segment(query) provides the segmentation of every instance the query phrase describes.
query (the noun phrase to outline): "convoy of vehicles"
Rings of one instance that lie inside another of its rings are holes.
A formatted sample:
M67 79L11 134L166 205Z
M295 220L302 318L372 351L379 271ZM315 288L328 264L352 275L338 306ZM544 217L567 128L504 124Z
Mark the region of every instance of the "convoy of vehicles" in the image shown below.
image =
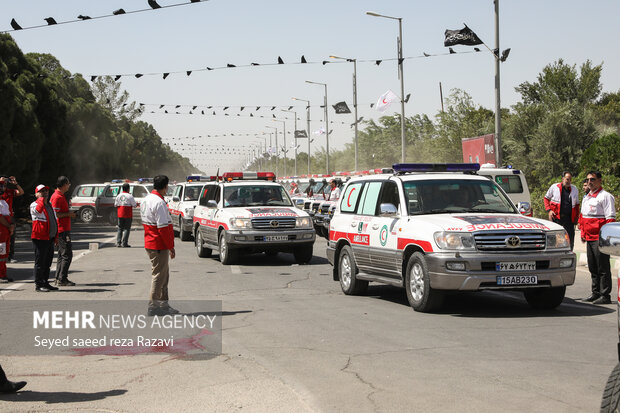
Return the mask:
M174 188L168 190L168 195L172 199L168 202L168 206L171 216L174 230L178 233L181 241L188 241L192 239L194 209L198 204L198 200L201 192L206 182L212 182L216 180L216 176L189 175L186 181L175 185Z
M564 298L566 287L574 283L576 269L575 254L571 252L568 236L562 227L554 223L521 215L502 188L494 182L476 174L479 168L478 164L394 164L394 173L354 178L347 183L331 220L327 253L329 262L334 266L333 275L346 295L363 294L370 281L405 287L410 305L417 311L428 312L439 309L447 291L513 290L522 291L528 303L535 308L547 309L558 307Z
M294 254L295 260L299 263L307 263L312 259L315 234L310 216L295 206L283 186L275 181L275 175L270 172L247 173L235 172L222 174L222 181L206 183L203 188L193 216L194 226L193 231L198 257L210 257L213 251L218 251L220 260L225 265L233 264L241 253L255 253L262 252L272 256L280 252L289 252Z

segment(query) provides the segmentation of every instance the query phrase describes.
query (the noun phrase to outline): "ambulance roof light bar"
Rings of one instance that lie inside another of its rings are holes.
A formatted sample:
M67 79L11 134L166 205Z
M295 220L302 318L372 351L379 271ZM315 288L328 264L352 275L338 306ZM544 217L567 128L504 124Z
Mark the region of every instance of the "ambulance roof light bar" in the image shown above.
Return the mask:
M395 174L401 174L415 172L454 172L475 173L480 169L480 165L476 163L402 163L400 164L394 164L393 169Z
M275 174L272 172L227 172L222 175L223 180L229 182L235 180L258 180L275 181Z
M218 178L215 176L211 176L193 175L188 175L185 181L189 183L194 182L210 181L214 181Z

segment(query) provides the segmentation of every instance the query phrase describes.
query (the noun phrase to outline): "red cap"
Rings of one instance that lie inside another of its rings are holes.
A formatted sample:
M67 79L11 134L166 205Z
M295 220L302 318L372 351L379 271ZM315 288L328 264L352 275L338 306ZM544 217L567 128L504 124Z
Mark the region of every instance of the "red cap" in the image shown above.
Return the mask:
M42 184L40 184L36 187L35 191L35 195L38 191L39 192L44 189L48 189L49 191L49 187Z

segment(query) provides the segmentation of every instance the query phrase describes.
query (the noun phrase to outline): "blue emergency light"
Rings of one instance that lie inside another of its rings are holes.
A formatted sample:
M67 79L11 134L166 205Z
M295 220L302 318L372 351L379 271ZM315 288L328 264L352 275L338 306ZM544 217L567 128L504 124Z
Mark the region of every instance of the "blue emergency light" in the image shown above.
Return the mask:
M476 163L403 163L399 164L393 164L394 173L399 174L415 172L468 172L472 173L480 170L480 164Z

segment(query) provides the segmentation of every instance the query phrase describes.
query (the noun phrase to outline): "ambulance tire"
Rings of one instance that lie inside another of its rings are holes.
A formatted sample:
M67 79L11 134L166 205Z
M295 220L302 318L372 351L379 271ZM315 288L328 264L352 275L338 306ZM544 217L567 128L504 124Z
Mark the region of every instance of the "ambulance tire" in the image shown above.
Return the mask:
M345 245L340 251L338 262L338 276L341 288L344 294L349 295L361 295L366 292L368 285L368 281L357 279L356 275L358 271L352 252L351 247Z
M619 411L620 403L620 362L615 367L611 373L605 386L602 399L600 413L610 413Z
M423 254L419 252L415 252L410 257L407 265L405 277L405 287L408 301L412 308L418 312L432 312L438 310L443 303L444 296L443 292L435 290L431 288L427 265Z
M308 245L304 245L295 247L293 251L295 260L299 264L306 264L310 262L313 256L313 245L312 244Z
M90 207L83 207L79 212L79 217L82 222L87 223L92 223L94 220L96 215L94 209Z
M192 237L192 235L190 231L187 231L183 230L182 221L181 217L179 217L179 237L181 241L190 241Z
M201 234L199 228L196 229L195 244L196 248L198 257L203 258L207 258L211 256L212 254L212 250L208 248L205 248L204 245L203 239Z
M115 208L112 208L108 213L106 217L107 222L111 225L118 225L118 219L117 212Z
M542 310L550 310L559 306L562 302L565 296L566 286L550 288L538 288L528 289L523 291L524 296L531 308Z
M226 241L225 235L225 231L221 231L219 239L219 256L220 262L224 265L231 265L236 259L236 255L237 255L235 250L231 249Z

